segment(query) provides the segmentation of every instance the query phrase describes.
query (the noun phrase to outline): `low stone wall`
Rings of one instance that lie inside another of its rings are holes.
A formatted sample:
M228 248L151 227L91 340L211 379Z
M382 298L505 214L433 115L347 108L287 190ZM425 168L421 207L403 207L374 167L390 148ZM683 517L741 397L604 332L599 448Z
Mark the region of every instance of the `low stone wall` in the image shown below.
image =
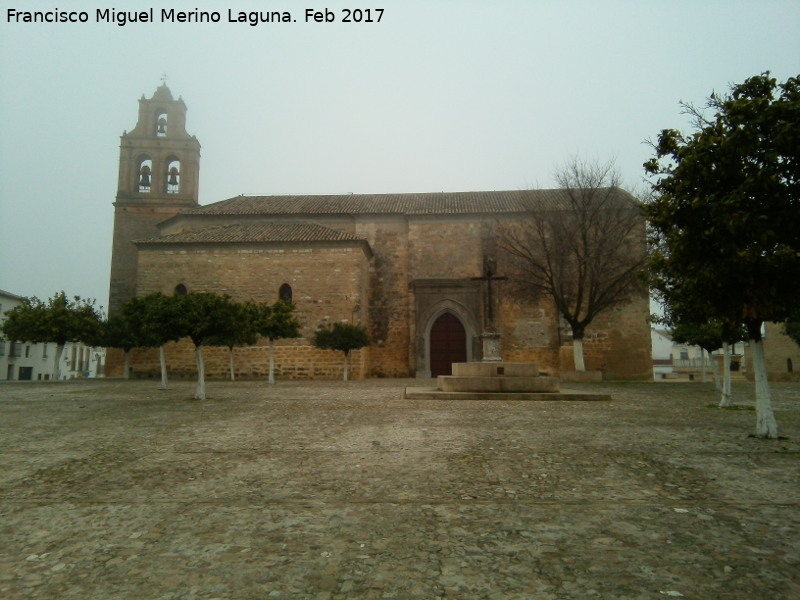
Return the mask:
M275 378L287 380L335 380L343 378L344 358L343 352L317 349L304 340L286 340L275 344ZM267 379L269 371L269 346L265 341L259 345L234 348L234 372L237 379ZM165 348L168 376L179 379L195 379L197 374L194 346L188 339L168 344ZM159 349L133 349L131 353L131 378L160 378ZM230 377L230 354L228 348L205 346L202 349L207 379L226 379ZM366 374L366 366L369 355L369 348L351 351L349 358L349 379L363 379ZM106 377L119 377L123 375L124 353L117 349L109 349L106 361Z

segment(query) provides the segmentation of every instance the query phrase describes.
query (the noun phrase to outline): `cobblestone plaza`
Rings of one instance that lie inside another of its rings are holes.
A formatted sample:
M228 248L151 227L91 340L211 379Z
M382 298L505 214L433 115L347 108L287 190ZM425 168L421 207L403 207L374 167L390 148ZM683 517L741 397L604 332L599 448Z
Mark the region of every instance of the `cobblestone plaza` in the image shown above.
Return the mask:
M657 599L673 597L780 600L800 597L800 472L800 385L775 384L773 398L782 440L765 441L748 437L755 424L751 384L737 382L733 392L741 410L716 410L717 393L703 383L584 384L578 388L612 394L612 402L401 401L402 389L416 380L372 380L353 382L208 382L208 401L192 401L193 383L178 382L161 392L154 381L106 381L38 384L12 383L0 385L0 597L5 600L418 599Z

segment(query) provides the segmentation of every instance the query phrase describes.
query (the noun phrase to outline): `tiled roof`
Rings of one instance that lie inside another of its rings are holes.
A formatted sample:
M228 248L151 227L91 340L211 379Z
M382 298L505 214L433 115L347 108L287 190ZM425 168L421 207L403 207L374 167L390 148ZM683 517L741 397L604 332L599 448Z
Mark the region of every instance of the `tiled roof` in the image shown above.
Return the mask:
M233 224L186 231L140 241L136 243L151 244L194 243L252 243L275 242L308 242L331 241L352 241L363 242L363 239L348 233L314 224Z
M212 204L184 211L184 215L274 215L391 214L414 215L509 213L527 211L533 206L544 202L557 203L564 197L564 190L534 190L399 194L296 195L284 196L238 196Z

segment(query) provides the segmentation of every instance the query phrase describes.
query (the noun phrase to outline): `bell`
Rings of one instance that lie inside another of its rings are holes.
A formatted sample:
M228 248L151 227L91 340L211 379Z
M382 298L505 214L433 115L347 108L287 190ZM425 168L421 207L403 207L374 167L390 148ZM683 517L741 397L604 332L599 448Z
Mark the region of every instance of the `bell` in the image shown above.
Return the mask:
M158 120L157 134L162 135L166 135L166 121L163 117Z
M177 169L178 168L172 167L169 172L168 183L170 185L174 186L178 185L178 177L179 173Z
M150 174L150 168L146 166L143 166L140 171L140 178L139 185L142 187L150 187L151 183Z

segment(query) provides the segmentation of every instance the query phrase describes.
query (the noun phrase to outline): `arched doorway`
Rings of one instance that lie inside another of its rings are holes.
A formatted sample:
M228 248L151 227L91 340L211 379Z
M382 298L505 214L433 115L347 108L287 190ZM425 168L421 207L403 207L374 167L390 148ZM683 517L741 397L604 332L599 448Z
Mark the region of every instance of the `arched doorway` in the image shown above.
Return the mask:
M430 335L430 360L431 376L452 375L452 363L461 362L467 362L467 338L464 326L456 316L449 312L445 312L435 320L431 328Z

